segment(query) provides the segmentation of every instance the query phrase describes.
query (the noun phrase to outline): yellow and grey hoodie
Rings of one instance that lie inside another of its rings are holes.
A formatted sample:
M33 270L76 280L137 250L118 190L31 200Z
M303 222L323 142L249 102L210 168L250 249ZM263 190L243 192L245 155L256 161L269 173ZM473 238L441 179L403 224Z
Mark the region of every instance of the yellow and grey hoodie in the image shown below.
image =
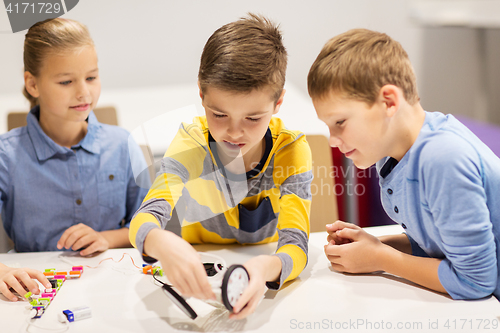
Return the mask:
M157 177L139 209L130 223L130 241L142 254L146 235L154 228L167 228L167 223L181 224L180 235L187 241L193 244L205 243L228 244L232 243L249 244L260 244L278 241L275 255L283 262L279 283L268 283L269 288L278 289L286 282L297 277L307 264L310 207L311 201L312 162L310 148L303 133L286 129L281 119L273 117L265 136L266 144L265 152L257 167L246 173L233 172L222 166L218 157L216 144L210 134L205 117L196 117L192 124L181 124L179 130L164 156Z

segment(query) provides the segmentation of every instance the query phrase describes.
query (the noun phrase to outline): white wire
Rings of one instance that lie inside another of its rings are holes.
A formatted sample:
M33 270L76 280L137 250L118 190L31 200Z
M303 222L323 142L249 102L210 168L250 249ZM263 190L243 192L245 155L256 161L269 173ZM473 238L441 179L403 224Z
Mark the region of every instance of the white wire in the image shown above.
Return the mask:
M136 269L122 268L117 268L113 266L112 265L111 269L125 275L134 275L139 273L142 272ZM79 265L73 262L72 262L64 256L64 253L60 254L59 254L58 258L63 262L71 266L72 266ZM116 261L114 261L114 258L110 257L112 261L116 263ZM93 267L96 268L98 267Z
M76 265L69 260L70 259L64 258L66 257L62 254L59 254L58 257L61 261L65 263L71 265L69 266L73 266Z
M224 273L227 269L227 265L225 260L221 257L217 255L209 253L202 252L198 252L201 257L205 256L214 259L214 267L217 272L214 276L208 277L209 282L212 287L220 287ZM126 269L121 269L112 267L110 268L121 273L127 275L137 274L138 270L132 270L127 273ZM70 261L64 254L60 254L58 257L61 261L74 267L75 263ZM222 269L218 267L222 265ZM202 260L203 264L206 261Z
M35 320L37 319L29 318L27 320L27 325L25 331L26 332L30 333L30 327L34 327L39 329L51 331L55 333L59 333L66 332L68 329L69 331L69 325L68 321L66 321L63 323L64 327L56 328L52 328L40 326L33 323L33 321L37 321ZM57 322L60 323L62 322Z

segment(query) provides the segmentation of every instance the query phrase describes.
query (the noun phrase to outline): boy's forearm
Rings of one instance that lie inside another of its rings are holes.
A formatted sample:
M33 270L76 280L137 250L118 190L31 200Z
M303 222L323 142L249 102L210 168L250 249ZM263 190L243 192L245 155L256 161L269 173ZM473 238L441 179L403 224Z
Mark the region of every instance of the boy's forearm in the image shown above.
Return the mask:
M145 254L150 257L157 259L162 255L158 252L163 248L157 245L159 244L164 244L164 248L169 242L168 237L178 237L178 236L169 231L163 230L164 229L155 228L148 232L144 241L144 247L143 249Z
M391 247L386 245L381 257L381 268L388 273L396 275L430 289L443 293L447 293L440 281L438 275L438 269L441 259L419 257L410 255L397 250Z
M393 235L387 235L379 237L378 237L381 242L392 247L393 248L404 253L412 255L412 251L411 244L406 234L401 233L403 234Z
M109 246L110 250L112 248L122 248L131 247L131 244L129 240L129 229L127 228L121 228L119 229L113 230L109 230L100 232L104 238L108 241Z
M277 256L267 255L262 255L255 258L255 259L259 260L259 264L262 268L265 273L264 277L266 282L272 282L279 281L281 273L282 267L281 259Z

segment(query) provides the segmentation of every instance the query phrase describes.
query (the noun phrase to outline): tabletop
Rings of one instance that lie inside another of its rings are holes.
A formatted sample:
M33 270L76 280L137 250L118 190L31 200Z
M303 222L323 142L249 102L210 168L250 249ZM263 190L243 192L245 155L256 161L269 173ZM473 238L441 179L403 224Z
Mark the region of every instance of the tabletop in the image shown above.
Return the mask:
M84 258L69 252L52 252L0 254L0 262L17 267L29 266L43 271L47 268L66 270L78 265L85 266L81 278L66 280L42 317L29 327L29 332L121 332L184 331L207 332L236 331L255 332L340 331L363 332L490 332L499 331L500 302L493 298L474 301L456 301L445 295L425 289L403 279L385 273L363 274L343 274L332 271L323 251L323 247L326 243L326 233L319 232L310 234L308 266L295 281L286 284L280 291L268 290L254 314L240 321L228 320L228 312L222 305L210 304L191 298L187 300L199 316L192 321L173 304L150 275L145 275L135 265L142 266L141 256L136 249L112 249L92 258ZM196 245L203 261L212 263L214 259L202 253L214 254L224 259L228 265L236 263L242 264L252 256L274 253L277 243L245 246L237 245ZM3 332L25 332L29 318L28 302L10 302L0 295L0 315ZM63 325L57 321L57 315L64 310L80 306L89 306L93 317ZM364 228L375 236L400 233L402 229L398 225Z

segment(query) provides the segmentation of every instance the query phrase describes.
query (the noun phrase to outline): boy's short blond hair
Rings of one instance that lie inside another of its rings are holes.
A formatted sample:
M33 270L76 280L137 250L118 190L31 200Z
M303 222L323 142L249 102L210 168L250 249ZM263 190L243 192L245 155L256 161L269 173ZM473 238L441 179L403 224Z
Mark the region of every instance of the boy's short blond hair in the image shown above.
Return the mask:
M287 52L282 42L282 38L279 27L263 16L250 13L246 17L225 25L214 32L206 43L202 53L198 77L202 94L210 86L223 90L246 93L269 86L273 92L273 97L276 102L281 94L284 86L287 62Z
M385 34L365 29L353 29L330 39L323 48L310 69L308 76L308 92L312 99L322 99L332 92L341 94L345 97L365 102L370 106L374 104L381 88L385 85L392 84L402 89L404 97L409 104L413 105L419 101L415 75L410 61L407 54L400 44Z

